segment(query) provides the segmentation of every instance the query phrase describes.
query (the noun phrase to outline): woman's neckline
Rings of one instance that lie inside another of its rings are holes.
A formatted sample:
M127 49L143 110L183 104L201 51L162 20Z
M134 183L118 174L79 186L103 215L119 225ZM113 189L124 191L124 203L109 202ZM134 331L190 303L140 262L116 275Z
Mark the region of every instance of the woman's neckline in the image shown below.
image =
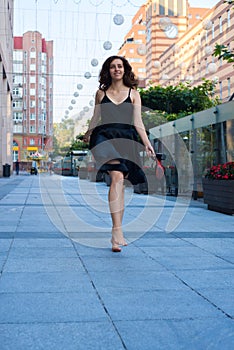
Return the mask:
M107 91L105 91L105 95L110 101L111 102L115 105L117 106L123 104L125 102L126 102L127 99L130 98L131 88L129 88L127 97L123 100L120 102L115 101L111 98L108 96Z

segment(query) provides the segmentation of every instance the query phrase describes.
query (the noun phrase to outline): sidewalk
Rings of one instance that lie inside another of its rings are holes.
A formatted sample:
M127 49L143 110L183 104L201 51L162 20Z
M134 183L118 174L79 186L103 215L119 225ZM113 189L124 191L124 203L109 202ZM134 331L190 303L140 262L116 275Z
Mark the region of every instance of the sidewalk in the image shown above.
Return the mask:
M39 176L15 176L0 179L0 350L123 350L188 350L230 350L234 348L234 217L210 211L201 201L186 202L186 200L134 194L130 188L126 189L125 233L130 244L119 253L112 253L110 247L110 217L108 213L107 186L102 183L93 183L75 178L44 174Z

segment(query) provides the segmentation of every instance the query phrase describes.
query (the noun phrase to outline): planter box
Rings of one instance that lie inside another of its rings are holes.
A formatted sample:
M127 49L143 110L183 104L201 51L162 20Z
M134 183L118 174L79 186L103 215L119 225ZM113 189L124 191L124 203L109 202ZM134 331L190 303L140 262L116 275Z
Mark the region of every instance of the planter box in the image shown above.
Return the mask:
M234 214L234 180L215 180L204 178L202 181L203 187L204 203L208 204L208 209L220 212L231 215Z

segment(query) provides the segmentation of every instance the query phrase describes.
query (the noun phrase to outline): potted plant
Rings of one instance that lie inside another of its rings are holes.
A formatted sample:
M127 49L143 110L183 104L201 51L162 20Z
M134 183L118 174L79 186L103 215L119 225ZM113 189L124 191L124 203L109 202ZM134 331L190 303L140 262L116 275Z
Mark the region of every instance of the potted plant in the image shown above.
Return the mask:
M203 189L204 203L208 204L208 209L232 215L234 212L234 162L228 162L224 164L215 165L208 169L202 181Z

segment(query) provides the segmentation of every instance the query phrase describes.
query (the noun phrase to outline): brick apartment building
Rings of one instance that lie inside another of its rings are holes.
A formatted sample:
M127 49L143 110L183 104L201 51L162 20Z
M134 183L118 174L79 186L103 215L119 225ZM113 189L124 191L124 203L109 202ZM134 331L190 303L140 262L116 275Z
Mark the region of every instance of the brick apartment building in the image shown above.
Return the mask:
M234 47L233 39L234 35L234 11L231 4L225 3L221 0L211 9L206 12L200 21L187 30L175 43L175 45L170 47L159 56L160 66L158 70L159 82L162 85L174 84L180 81L189 81L192 86L202 82L202 78L216 81L216 95L224 102L228 100L234 91L234 72L232 64L217 58L212 55L216 43L223 44L227 46L232 51Z
M12 165L12 106L11 102L12 82L12 65L13 43L13 0L6 1L2 1L0 7L0 73L0 126L1 124L0 133L0 178L3 174L3 165L7 164Z
M49 155L53 148L53 55L53 41L46 41L38 31L28 31L21 37L14 37L13 68L14 75L13 76L13 161L27 162L32 154L38 153L42 155L44 159L48 159Z
M157 65L159 57L181 36L193 25L201 20L202 16L206 13L208 9L200 8L191 8L187 0L169 1L171 0L148 0L145 4L141 6L132 20L132 27L124 38L124 42L119 50L118 54L127 58L132 66L134 71L140 82L139 86L144 87L154 82L159 82L159 73ZM160 23L166 18L169 22L169 26L173 25L172 29L177 29L176 35L173 39L174 32L170 31L170 35L166 36L164 31L161 29L164 22Z

